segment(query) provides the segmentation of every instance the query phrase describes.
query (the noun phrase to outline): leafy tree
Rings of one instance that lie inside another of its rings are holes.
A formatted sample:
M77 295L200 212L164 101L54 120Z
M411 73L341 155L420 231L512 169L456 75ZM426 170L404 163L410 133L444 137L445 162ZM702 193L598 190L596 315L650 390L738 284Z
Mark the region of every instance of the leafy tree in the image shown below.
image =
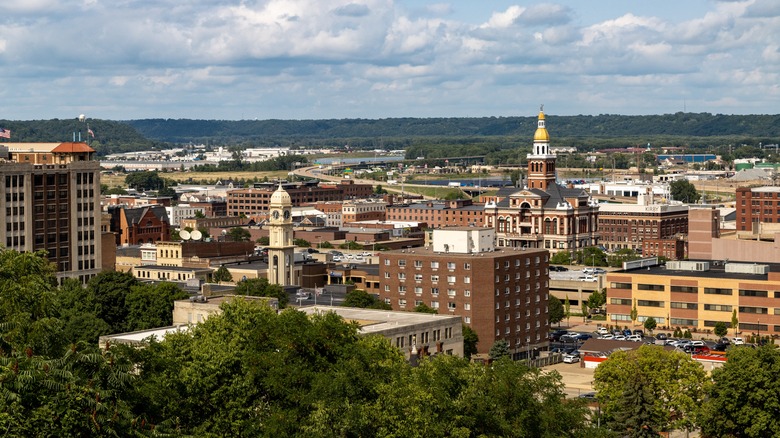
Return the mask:
M328 241L325 241L319 243L318 247L324 249L331 249L335 247Z
M780 351L770 346L755 348L733 348L728 351L727 360L723 366L712 371L713 384L707 391L708 396L703 409L702 430L704 436L764 437L780 435L780 401L777 396L780 392L780 381L776 378L780 370Z
M269 236L263 236L259 238L258 238L256 242L260 245L262 245L266 246L270 244L270 240Z
M104 271L88 281L85 292L77 305L77 309L93 313L99 318L108 324L111 333L119 333L127 331L127 319L129 311L124 300L133 287L141 284L131 273Z
M731 318L731 326L734 330L735 337L738 333L739 322L737 314L737 309L733 309L733 310Z
M655 319L652 317L648 317L644 322L643 326L651 335L653 331L657 327L657 323Z
M464 356L466 359L470 359L472 355L477 354L478 350L477 345L479 341L479 338L477 334L469 325L463 324L462 332L464 341Z
M587 247L582 250L577 252L577 262L583 265L591 266L604 267L608 266L607 256L605 252L598 247L593 246L591 247Z
M707 376L701 365L682 352L664 350L661 346L643 345L638 350L613 352L608 360L599 365L594 374L594 384L603 413L608 422L618 419L625 408L625 400L623 395L631 380L641 380L652 395L653 405L652 418L658 418L658 426L662 431L672 428L689 430L698 427L700 410L705 397Z
M718 337L722 337L726 335L728 331L728 327L727 327L726 323L720 321L716 323L714 328L714 332Z
M233 280L232 275L228 269L223 265L218 268L214 273L212 278L214 282L232 282Z
M311 247L311 243L308 241L304 239L298 238L294 239L293 240L293 244L299 247Z
M370 294L364 290L360 289L354 289L346 293L346 296L342 306L349 307L368 308L373 309L392 310L391 306L378 298L376 295Z
M490 349L488 354L491 360L498 360L502 358L508 358L510 355L509 347L506 340L497 340Z
M255 278L253 279L248 279L238 282L234 291L235 294L240 295L277 298L279 303L279 308L285 308L288 302L288 297L283 288L276 284L270 284L266 278Z
M227 232L226 236L232 241L237 242L248 241L251 237L251 233L246 229L242 227L231 227Z
M559 251L553 255L550 259L550 264L559 265L571 265L572 261L571 254L567 251Z
M413 311L416 312L420 313L437 314L439 310L430 307L428 306L424 303L419 303L421 304L416 305Z
M199 210L196 210L194 216L196 218L204 218L206 217L203 211Z
M156 171L141 171L137 172L130 172L125 178L125 183L128 187L139 190L159 190L165 187L165 182Z
M670 191L672 198L676 200L690 203L694 203L699 200L699 195L694 185L685 179L681 179L675 181L670 184Z
M144 330L159 327L171 326L172 322L172 316L174 301L188 298L188 294L177 285L168 281L155 284L142 284L133 286L125 298L128 314L126 325L128 331Z
M386 194L388 193L387 190L382 187L382 185L378 184L375 186L374 193L377 194Z
M588 314L588 302L585 300L581 300L581 310L583 318L583 322L586 322Z
M357 242L353 241L349 241L341 244L339 246L340 249L357 250L359 250L364 249L363 245Z
M624 433L626 437L637 438L655 438L659 436L661 417L654 405L654 395L644 376L640 376L635 379L629 379L622 394L621 401L617 406L614 417L608 426L614 431Z
M633 325L635 325L638 317L638 311L636 303L636 299L634 299L633 306L630 312L630 317Z
M604 289L602 293L595 289L588 298L587 303L588 301L588 307L592 309L598 309L602 307L602 306L606 304L606 289Z
M550 324L554 324L559 323L564 319L565 315L564 307L560 300L556 297L551 295L548 302L548 310L549 320Z
M571 315L571 311L570 302L567 294L565 297L564 306L563 304L564 311L564 315L567 320L567 325L569 325L569 320Z

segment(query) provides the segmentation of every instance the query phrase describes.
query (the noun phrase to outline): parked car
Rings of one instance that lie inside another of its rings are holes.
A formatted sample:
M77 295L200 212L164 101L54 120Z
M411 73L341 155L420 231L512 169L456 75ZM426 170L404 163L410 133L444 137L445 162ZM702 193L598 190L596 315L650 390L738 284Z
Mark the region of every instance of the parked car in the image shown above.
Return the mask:
M734 337L733 339L732 337L731 343L734 345L742 345L745 343L742 337Z
M639 329L635 329L633 332L633 334L637 335L644 336L644 334L643 330Z
M579 276L579 281L588 282L596 282L597 280L597 278L595 276L591 275L585 275L580 277Z
M609 331L604 327L598 327L596 331L599 335L605 335L609 333Z
M632 335L633 333L628 329L624 329L622 333L622 335L626 336L627 337Z
M564 272L568 271L568 268L561 266L551 265L548 269L552 272Z
M557 330L555 331L550 333L550 340L556 342L560 341L560 338L564 335L568 333L568 331L566 330Z
M641 342L643 338L641 335L639 335L633 334L629 336L624 340L636 342Z
M578 396L578 398L580 398L588 400L596 400L596 393L594 392L586 392L588 393L583 393Z
M667 334L663 333L657 333L655 336L656 339L659 340L667 340L668 338Z
M692 340L690 343L690 345L695 346L705 346L705 343L701 340Z
M730 345L730 343L728 342L717 342L712 348L712 350L717 351L726 351L726 350Z
M578 335L577 334L576 339L580 341L584 341L592 338L593 336L593 335L586 333L582 333Z
M567 354L563 356L563 362L566 363L575 363L580 361L580 360L579 356L576 356L571 354Z
M615 340L626 340L626 337L623 335L618 335L613 338Z
M559 338L560 342L571 342L575 341L578 335L577 333L566 333Z
M615 335L610 334L600 335L599 339L604 339L611 340L615 339Z

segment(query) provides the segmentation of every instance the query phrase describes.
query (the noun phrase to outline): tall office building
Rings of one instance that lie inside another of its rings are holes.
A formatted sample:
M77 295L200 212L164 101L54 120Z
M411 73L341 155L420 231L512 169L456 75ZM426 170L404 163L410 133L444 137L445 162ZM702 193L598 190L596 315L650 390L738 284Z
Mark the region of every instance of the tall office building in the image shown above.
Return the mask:
M5 196L0 197L0 211L5 211L5 227L0 227L0 242L4 243L6 248L22 251L34 251L45 250L50 261L56 265L58 281L68 278L78 278L83 284L102 270L101 247L100 171L99 162L92 160L96 151L84 143L74 142L59 143L0 143L0 186Z

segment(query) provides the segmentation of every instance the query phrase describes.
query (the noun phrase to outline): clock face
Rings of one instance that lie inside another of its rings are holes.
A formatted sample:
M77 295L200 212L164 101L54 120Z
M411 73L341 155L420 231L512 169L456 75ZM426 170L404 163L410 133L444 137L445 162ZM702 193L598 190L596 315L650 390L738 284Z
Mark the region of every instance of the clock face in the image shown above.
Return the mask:
M289 210L285 210L283 215L285 220L290 218L290 212Z
M272 213L272 217L275 219L278 219L279 217L279 212L278 210L274 210Z

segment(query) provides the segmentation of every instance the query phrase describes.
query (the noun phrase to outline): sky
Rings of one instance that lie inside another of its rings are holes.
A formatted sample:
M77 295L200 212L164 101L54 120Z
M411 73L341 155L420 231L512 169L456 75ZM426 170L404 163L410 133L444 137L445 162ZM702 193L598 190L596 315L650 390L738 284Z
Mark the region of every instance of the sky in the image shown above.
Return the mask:
M541 104L549 115L608 114L667 114L681 111L720 114L777 114L780 101L780 0L564 0L545 2L490 0L3 0L0 5L0 120L69 119L84 113L88 118L118 120L153 118L230 120L434 117L535 116Z

